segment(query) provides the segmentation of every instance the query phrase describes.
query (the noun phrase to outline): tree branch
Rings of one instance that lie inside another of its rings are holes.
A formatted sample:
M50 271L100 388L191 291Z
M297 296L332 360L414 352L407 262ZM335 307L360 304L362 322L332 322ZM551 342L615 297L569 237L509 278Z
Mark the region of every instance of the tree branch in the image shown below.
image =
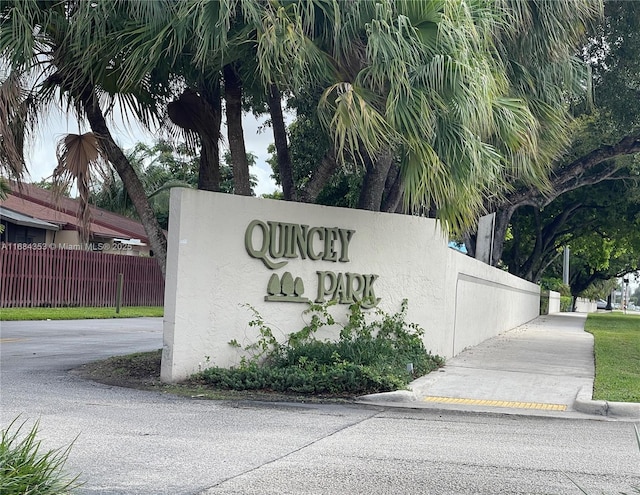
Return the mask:
M528 205L541 208L549 204L560 195L584 186L596 184L604 180L616 180L626 178L626 176L614 177L615 172L620 168L613 162L605 165L598 170L597 167L607 161L618 157L640 152L640 135L627 136L614 145L603 146L596 149L554 172L551 182L552 190L546 194L535 189L519 190L511 194L507 194L501 208L507 205L514 206L521 206Z

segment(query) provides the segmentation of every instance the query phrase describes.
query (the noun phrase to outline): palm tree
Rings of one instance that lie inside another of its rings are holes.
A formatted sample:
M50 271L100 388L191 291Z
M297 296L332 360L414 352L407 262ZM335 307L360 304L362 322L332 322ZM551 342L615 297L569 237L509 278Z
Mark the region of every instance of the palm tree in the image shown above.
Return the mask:
M320 0L312 2L292 2L265 18L262 29L258 30L258 53L262 55L261 67L266 77L294 91L314 80L323 92L318 109L327 130L331 133L338 162L356 161L367 169L361 207L378 209L386 180L394 172L389 151L400 157L405 207L415 210L434 210L458 232L472 225L489 200L499 198L515 180L545 188L550 158L561 148L563 133L556 132L566 123L565 93L578 72L572 69L571 55L585 21L598 14L598 2L503 2L419 1L341 2ZM527 47L554 47L531 52L537 55L525 64L513 54L524 54ZM529 36L524 35L531 26L541 25L546 29ZM532 84L543 90L529 95Z
M180 155L168 142L158 141L152 146L140 143L125 152L128 160L132 165L140 178L152 208L162 228L168 228L169 201L169 192L171 188L177 187L194 188L197 184L197 165L193 164L194 157ZM132 218L137 218L137 213L133 204L121 179L110 170L101 180L93 184L91 195L91 202L97 206Z
M3 66L0 70L0 166L10 177L21 179L25 170L25 166L23 150L23 143L29 132L28 123L31 119L32 112L31 99L23 90L22 74Z
M22 149L25 131L33 128L49 103L55 101L77 114L79 121L86 119L93 132L68 137L60 149L57 175L61 178L73 178L78 181L78 190L86 192L92 179L93 165L102 157L114 166L126 187L149 237L151 246L163 272L166 258L166 239L149 204L140 180L110 133L100 101L101 97L109 96L109 90L115 76L110 72L111 60L107 58L99 62L94 58L88 64L85 51L91 40L107 35L109 24L106 20L113 19L117 12L112 4L77 1L57 2L14 1L8 0L0 5L0 52L2 67L8 67L14 76L5 78L2 84L14 84L15 92L1 91L0 98L5 98L0 107L7 108L6 94L23 95L22 100L28 108L29 119L19 116L2 123L17 122L14 132L18 139L2 140L0 156L4 165L17 171L24 163ZM153 118L153 107L129 93L122 100L134 105L139 117ZM110 102L106 108L114 108Z
M321 88L322 96L318 107L323 123L332 136L333 149L321 163L309 186L326 181L339 165L356 162L367 170L359 205L363 208L395 210L402 196L406 209L435 211L458 231L469 227L488 202L498 199L516 180L545 188L550 158L561 149L566 114L561 97L575 71L563 69L581 29L582 21L598 12L598 2L496 2L488 4L453 0L350 2L317 0L292 2L183 2L170 21L146 23L159 29L141 31L125 72L135 74L133 81L153 72L162 57L174 60L188 50L192 63L205 73L224 73L228 123L238 122L241 88L246 86L247 74L258 74L266 95ZM236 165L244 157L241 127L230 125L230 144ZM278 126L286 189L292 191L282 137L282 126ZM537 49L531 61L521 56L529 46ZM269 101L273 116L277 116L277 98ZM244 167L234 165L238 182ZM535 34L522 36L532 26ZM400 171L393 159L400 156ZM557 34L551 27L564 29ZM195 36L186 36L190 28Z
M175 2L171 0L45 3L5 1L0 22L0 48L12 67L25 71L48 61L38 91L28 93L33 98L58 92L89 121L97 142L126 184L138 197L136 207L144 224L151 209L142 204L143 187L110 136L99 101L100 94L116 94L135 108L138 120L149 123L159 116L158 108L168 105L168 115L183 129L197 133L202 148L201 173L203 187L219 188L218 144L223 93L227 102L227 120L238 122L243 94L262 92L276 120L280 94L320 93L317 110L333 146L308 183L308 191L314 191L341 166L357 163L367 171L359 207L395 211L400 202L410 211L435 211L451 228L461 231L469 227L489 202L498 200L515 180L545 188L550 158L561 149L562 133L558 133L566 119L562 98L578 71L564 69L573 43L579 38L582 21L598 12L598 2L567 0L532 2L483 2L452 0L345 2L336 0L272 1L248 0ZM242 134L231 134L236 192L243 193L246 180ZM279 156L285 149L281 122L274 122L280 134ZM294 198L283 155L283 176ZM178 113L180 100L189 101L188 112ZM44 48L39 60L34 50Z
M243 61L253 59L246 38L248 34L240 18L236 2L211 2L207 1L179 2L159 0L153 2L123 2L129 21L118 35L130 47L121 63L120 76L126 87L137 84L141 80L157 81L164 88L180 87L181 95L168 103L168 115L172 122L186 132L196 135L201 147L199 188L219 191L220 187L219 145L223 97L227 119L228 141L232 156L236 194L250 195L251 189L242 125L243 91L247 82ZM103 53L109 49L99 46L92 52ZM109 44L109 40L104 38L103 43Z

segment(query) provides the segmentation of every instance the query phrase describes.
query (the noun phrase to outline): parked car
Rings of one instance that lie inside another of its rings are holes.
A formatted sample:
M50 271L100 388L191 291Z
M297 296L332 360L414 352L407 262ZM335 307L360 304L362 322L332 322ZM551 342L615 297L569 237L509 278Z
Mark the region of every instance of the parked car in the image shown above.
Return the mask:
M597 302L597 309L606 309L607 305L607 303L605 300L599 299Z

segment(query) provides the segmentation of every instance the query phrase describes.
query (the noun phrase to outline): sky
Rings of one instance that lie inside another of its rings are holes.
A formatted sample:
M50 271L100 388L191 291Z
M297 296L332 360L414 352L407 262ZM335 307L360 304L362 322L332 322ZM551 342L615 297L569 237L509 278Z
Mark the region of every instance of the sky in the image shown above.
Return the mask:
M26 148L26 161L30 176L26 181L37 182L50 176L56 166L56 143L65 133L78 133L78 125L74 118L69 118L59 113L52 113ZM243 119L246 149L257 156L256 166L251 167L250 173L258 177L258 184L255 190L257 196L267 193L273 193L278 187L270 176L272 172L266 160L269 156L267 149L268 145L273 142L273 135L270 127L261 128L267 117L257 119L249 114ZM153 143L154 135L134 124L130 125L125 124L120 119L109 124L111 131L119 145L125 150L131 148L138 142ZM226 127L223 126L222 133L226 135ZM226 143L223 144L223 153L226 148ZM86 133L87 128L79 130Z

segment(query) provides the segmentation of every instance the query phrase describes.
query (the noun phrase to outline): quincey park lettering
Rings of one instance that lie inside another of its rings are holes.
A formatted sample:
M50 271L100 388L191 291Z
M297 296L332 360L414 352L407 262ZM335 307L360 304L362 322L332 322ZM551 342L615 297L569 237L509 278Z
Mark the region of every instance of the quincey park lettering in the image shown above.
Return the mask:
M356 230L322 227L311 227L307 225L270 221L252 220L247 227L244 240L247 253L252 257L261 260L265 266L271 270L277 270L287 265L290 259L297 258L314 261L320 260L341 263L349 263L349 246ZM363 309L376 306L381 299L375 297L374 284L379 275L326 271L316 271L317 292L314 302L321 303L327 300L334 300L341 304L349 304L361 301ZM287 271L280 278L277 273L272 274L267 285L266 301L279 302L310 302L310 299L303 296L305 288L303 280Z

